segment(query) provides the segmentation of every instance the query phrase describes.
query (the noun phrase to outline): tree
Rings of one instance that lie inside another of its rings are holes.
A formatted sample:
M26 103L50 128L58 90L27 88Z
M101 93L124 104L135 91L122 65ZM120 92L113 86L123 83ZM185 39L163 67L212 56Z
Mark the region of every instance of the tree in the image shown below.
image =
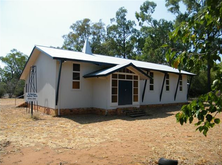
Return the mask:
M5 88L6 92L10 95L8 96L11 97L15 94L16 87L21 89L23 92L24 85L25 84L20 82L21 85L17 86L21 74L23 70L23 68L28 58L28 57L21 52L17 51L16 49L12 49L11 52L4 57L0 57L0 60L7 65L2 69L1 70L1 77L0 82L5 85L6 89ZM21 92L16 91L19 93ZM20 87L23 86L22 88Z
M91 44L92 52L96 54L107 54L106 49L104 49L103 44L105 42L106 32L105 28L105 24L100 20L99 22L95 23L92 24L91 29L91 37L90 35L91 40Z
M6 92L5 90L6 86L6 85L2 80L2 79L4 75L4 71L1 67L0 69L0 98L3 97Z
M197 120L196 125L198 130L206 136L209 129L220 123L220 119L215 116L222 111L222 97L221 93L222 89L222 70L216 63L217 61L221 61L220 55L222 54L222 50L221 46L222 40L222 23L221 19L222 13L222 2L219 0L205 0L198 4L197 5L198 1L193 1L196 7L194 7L187 5L188 9L191 8L191 10L188 10L190 14L187 20L181 23L174 31L171 36L174 41L179 40L185 43L191 43L192 47L189 49L183 51L173 62L173 66L180 69L184 65L189 68L193 67L199 70L207 68L208 76L208 85L209 91L207 94L201 95L198 99L187 105L183 106L180 113L176 114L177 121L178 121L182 124L188 122L192 123L195 117ZM212 86L210 86L210 72L212 68L216 73Z
M107 27L107 42L109 46L110 49L112 49L111 53L110 51L109 53L114 56L116 55L121 56L124 58L130 58L133 56L134 44L135 44L134 41L135 41L134 36L133 36L136 31L134 27L136 22L129 20L126 19L127 10L123 7L121 7L116 13L116 17L111 19L111 25Z
M142 54L140 58L140 60L158 63L166 63L165 54L167 53L168 49L169 48L163 47L161 46L165 44L170 44L168 33L172 31L173 29L173 24L171 21L167 21L163 19L157 20L152 18L152 14L155 12L156 4L153 2L149 1L145 1L140 7L140 12L136 12L135 15L138 21L141 28L140 31L143 35L140 37L143 37L144 44L142 47Z
M206 5L207 1L203 0L204 1L195 0L189 1L191 0L177 0L171 1L173 0L167 0L166 6L168 6L170 11L174 13L177 13L177 17L176 21L177 25L181 23L181 18L187 17L188 18L184 20L187 22L190 22L192 18L193 19L197 19L197 17L201 17L203 10L205 10ZM200 41L197 42L203 42L202 40L211 38L217 38L217 33L215 37L213 37L214 33L212 33L212 29L205 28L200 26L201 25L195 24L200 28L199 30L196 26L196 31L193 31L192 34L194 39L195 34L198 38L196 39ZM210 62L211 55L209 54L207 54L207 59L203 61L205 64L207 71L208 88L208 92L211 91L211 82L212 84L211 77L211 70L214 64ZM184 3L187 9L185 13L181 13L179 10L179 2L181 2L182 1ZM190 49L193 49L193 41L191 41L190 47ZM205 36L202 37L203 33ZM216 3L216 1L214 2L213 0L213 3ZM200 69L204 69L206 68L202 68ZM213 30L214 32L216 31L214 30Z
M153 24L153 27L149 28L149 32L148 30L149 36L146 38L145 43L143 49L143 55L146 61L154 62L155 63L159 63L163 64L164 62L166 65L166 59L165 54L166 54L168 50L166 47L162 47L162 45L167 44L171 44L169 39L169 35L168 35L173 29L173 25L171 21L167 21L163 19L162 19L158 21L155 20Z
M105 25L100 19L100 21L96 23L92 23L90 19L86 18L85 19L77 21L73 24L71 26L71 31L68 35L64 35L63 38L64 38L64 42L62 48L70 50L78 51L82 51L82 49L84 45L86 38L90 42L93 54L94 53L101 54L105 53L106 49L103 48L103 44L102 43L104 42L106 34Z
M200 1L201 0L166 0L166 4L165 5L168 9L171 12L177 15L177 16L186 14L190 15L191 13L191 15L196 13L202 8L204 4L204 0ZM186 9L185 13L182 13L180 10L180 4L178 3L182 2L186 7Z
M89 37L91 33L90 31L91 23L90 19L86 18L78 21L70 26L71 31L72 30L68 35L64 35L63 38L64 38L64 42L62 47L65 49L77 51L81 51L82 49L86 38L90 38Z

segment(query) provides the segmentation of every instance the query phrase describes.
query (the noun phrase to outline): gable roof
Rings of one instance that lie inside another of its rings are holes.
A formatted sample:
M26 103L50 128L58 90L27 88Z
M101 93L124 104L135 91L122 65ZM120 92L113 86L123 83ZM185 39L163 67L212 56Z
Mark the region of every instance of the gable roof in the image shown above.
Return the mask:
M107 76L123 68L127 68L128 67L138 74L140 75L141 79L147 79L151 78L152 79L152 77L150 77L150 76L146 74L141 70L137 67L131 63L127 63L125 64L120 64L110 68L106 68L98 71L93 72L83 76L85 78L96 77L100 77Z
M103 55L93 54L87 54L83 52L79 52L54 48L42 46L35 46L32 51L30 56L25 66L21 76L20 78L23 79L25 78L24 71L27 75L27 69L29 70L30 67L34 61L33 59L37 58L39 52L43 52L44 53L53 59L59 60L72 61L88 62L98 64L106 64L113 65L113 66L122 64L131 63L135 66L141 69L145 69L163 72L166 72L178 74L195 75L195 74L185 71L181 70L180 72L179 70L166 65L161 64L157 64L149 62L140 61L129 59L125 59L117 57Z

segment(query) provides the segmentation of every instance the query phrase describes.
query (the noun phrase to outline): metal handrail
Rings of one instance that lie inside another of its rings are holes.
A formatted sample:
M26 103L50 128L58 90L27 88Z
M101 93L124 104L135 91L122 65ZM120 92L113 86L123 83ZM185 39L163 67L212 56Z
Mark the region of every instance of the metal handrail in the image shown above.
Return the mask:
M16 99L18 98L22 98L20 97L25 96L23 95L25 94L21 95L17 97L15 97L15 107L16 105Z

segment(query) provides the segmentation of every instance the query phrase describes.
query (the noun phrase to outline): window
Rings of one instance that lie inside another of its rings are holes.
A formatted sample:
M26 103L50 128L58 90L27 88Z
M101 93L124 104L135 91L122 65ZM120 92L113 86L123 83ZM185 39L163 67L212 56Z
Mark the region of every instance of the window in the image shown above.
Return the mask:
M129 73L133 74L133 72L126 68L124 68L117 71L118 72L125 73Z
M117 78L121 79L125 79L125 75L123 74L119 74L119 77Z
M182 85L183 86L182 76L180 76L179 81L179 90L182 91L183 89Z
M80 64L73 64L73 71L72 75L73 73L72 78L72 89L80 89Z
M133 87L133 102L138 102L138 76L134 76Z
M170 89L170 83L169 74L167 74L166 77L166 91L169 91Z
M133 86L132 88L134 89L132 89L133 102L137 102L139 101L138 98L138 92L139 92L138 88L139 84L138 85L139 81L139 76L135 75L135 73L134 73L128 69L126 68L124 68L118 71L113 74L112 73L111 86L112 84L111 89L111 102L114 103L118 103L118 84L119 80L133 81L132 82Z
M152 77L153 79L150 79L150 88L149 88L152 92L154 89L154 74L153 72L150 72L150 77Z
M117 93L118 89L118 85L117 74L112 74L112 103L117 103L118 97L118 91Z

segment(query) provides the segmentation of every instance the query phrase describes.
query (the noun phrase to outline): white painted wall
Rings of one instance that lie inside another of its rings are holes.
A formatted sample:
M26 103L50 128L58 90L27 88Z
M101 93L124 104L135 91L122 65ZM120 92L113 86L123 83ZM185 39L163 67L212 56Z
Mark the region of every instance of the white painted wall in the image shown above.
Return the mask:
M59 108L61 109L84 108L88 108L92 107L106 109L114 109L119 107L118 104L114 105L111 102L111 76L104 77L100 78L83 78L83 76L94 71L101 69L102 68L94 64L82 62L76 62L68 61L63 63L60 82L59 102ZM59 62L51 58L44 53L40 53L35 63L37 67L37 80L38 78L37 86L39 98L38 105L55 109L58 108L55 104L56 92L58 76L59 68ZM161 89L164 76L164 73L156 71L152 71L154 72L154 90L152 91L149 90L149 80L147 81L146 92L144 97L144 101L142 103L142 95L144 87L145 80L140 80L139 87L139 103L135 103L131 106L139 106L140 103L142 105L157 104L174 103L187 102L187 76L185 75L182 76L183 82L183 91L179 91L179 88L178 88L176 101L174 100L174 96L178 79L178 75L170 73L170 91L166 91L165 84L164 87L161 102L159 99ZM72 89L72 83L73 63L80 64L80 79L81 89ZM26 79L26 83L28 83L28 76Z
M142 103L142 96L140 100L141 105L154 104L159 104L159 92L160 94L163 78L163 76L164 74L160 72L154 72L154 90L152 91L151 92L149 88L150 82L150 80L147 80L146 90L145 93L144 97L144 101ZM143 92L145 81L146 80L141 80L140 83L140 89L141 97Z
M182 85L183 90L181 91L179 90L179 86L178 88L176 100L176 102L187 102L187 93L188 89L187 84L187 75L182 75L183 84Z
M93 106L93 79L91 78L84 78L83 76L94 71L99 69L99 67L94 64L81 62L74 62L68 61L63 63L61 75L60 85L59 100L59 105L60 109L84 108L88 108ZM72 81L73 63L80 64L80 85L81 85L80 89L72 89ZM59 63L57 63L57 70L59 70Z
M110 88L110 76L106 76L108 77L94 78L93 79L93 100L92 104L94 108L109 109L110 109L110 102L111 101L110 97L111 99L110 95L111 97L110 91L111 93Z
M185 75L182 76L183 82L183 91L179 91L179 87L178 87L176 100L174 100L174 96L177 84L178 79L178 75L170 73L169 72L170 80L170 91L166 91L166 83L165 81L163 90L162 94L162 98L160 102L160 94L162 86L164 75L164 73L153 71L154 73L154 90L152 91L149 90L149 86L150 84L149 80L147 81L146 92L144 97L144 101L142 103L142 97L141 97L140 102L141 105L160 104L176 103L187 102L187 76ZM143 90L144 88L145 80L141 80L140 83L141 88L140 89L141 96L142 96Z
M55 98L56 80L56 61L51 58L48 56L42 53L40 53L34 65L38 66L37 67L37 85L38 101L38 105L51 108L55 108ZM28 76L26 79L26 84L28 84L29 78Z

